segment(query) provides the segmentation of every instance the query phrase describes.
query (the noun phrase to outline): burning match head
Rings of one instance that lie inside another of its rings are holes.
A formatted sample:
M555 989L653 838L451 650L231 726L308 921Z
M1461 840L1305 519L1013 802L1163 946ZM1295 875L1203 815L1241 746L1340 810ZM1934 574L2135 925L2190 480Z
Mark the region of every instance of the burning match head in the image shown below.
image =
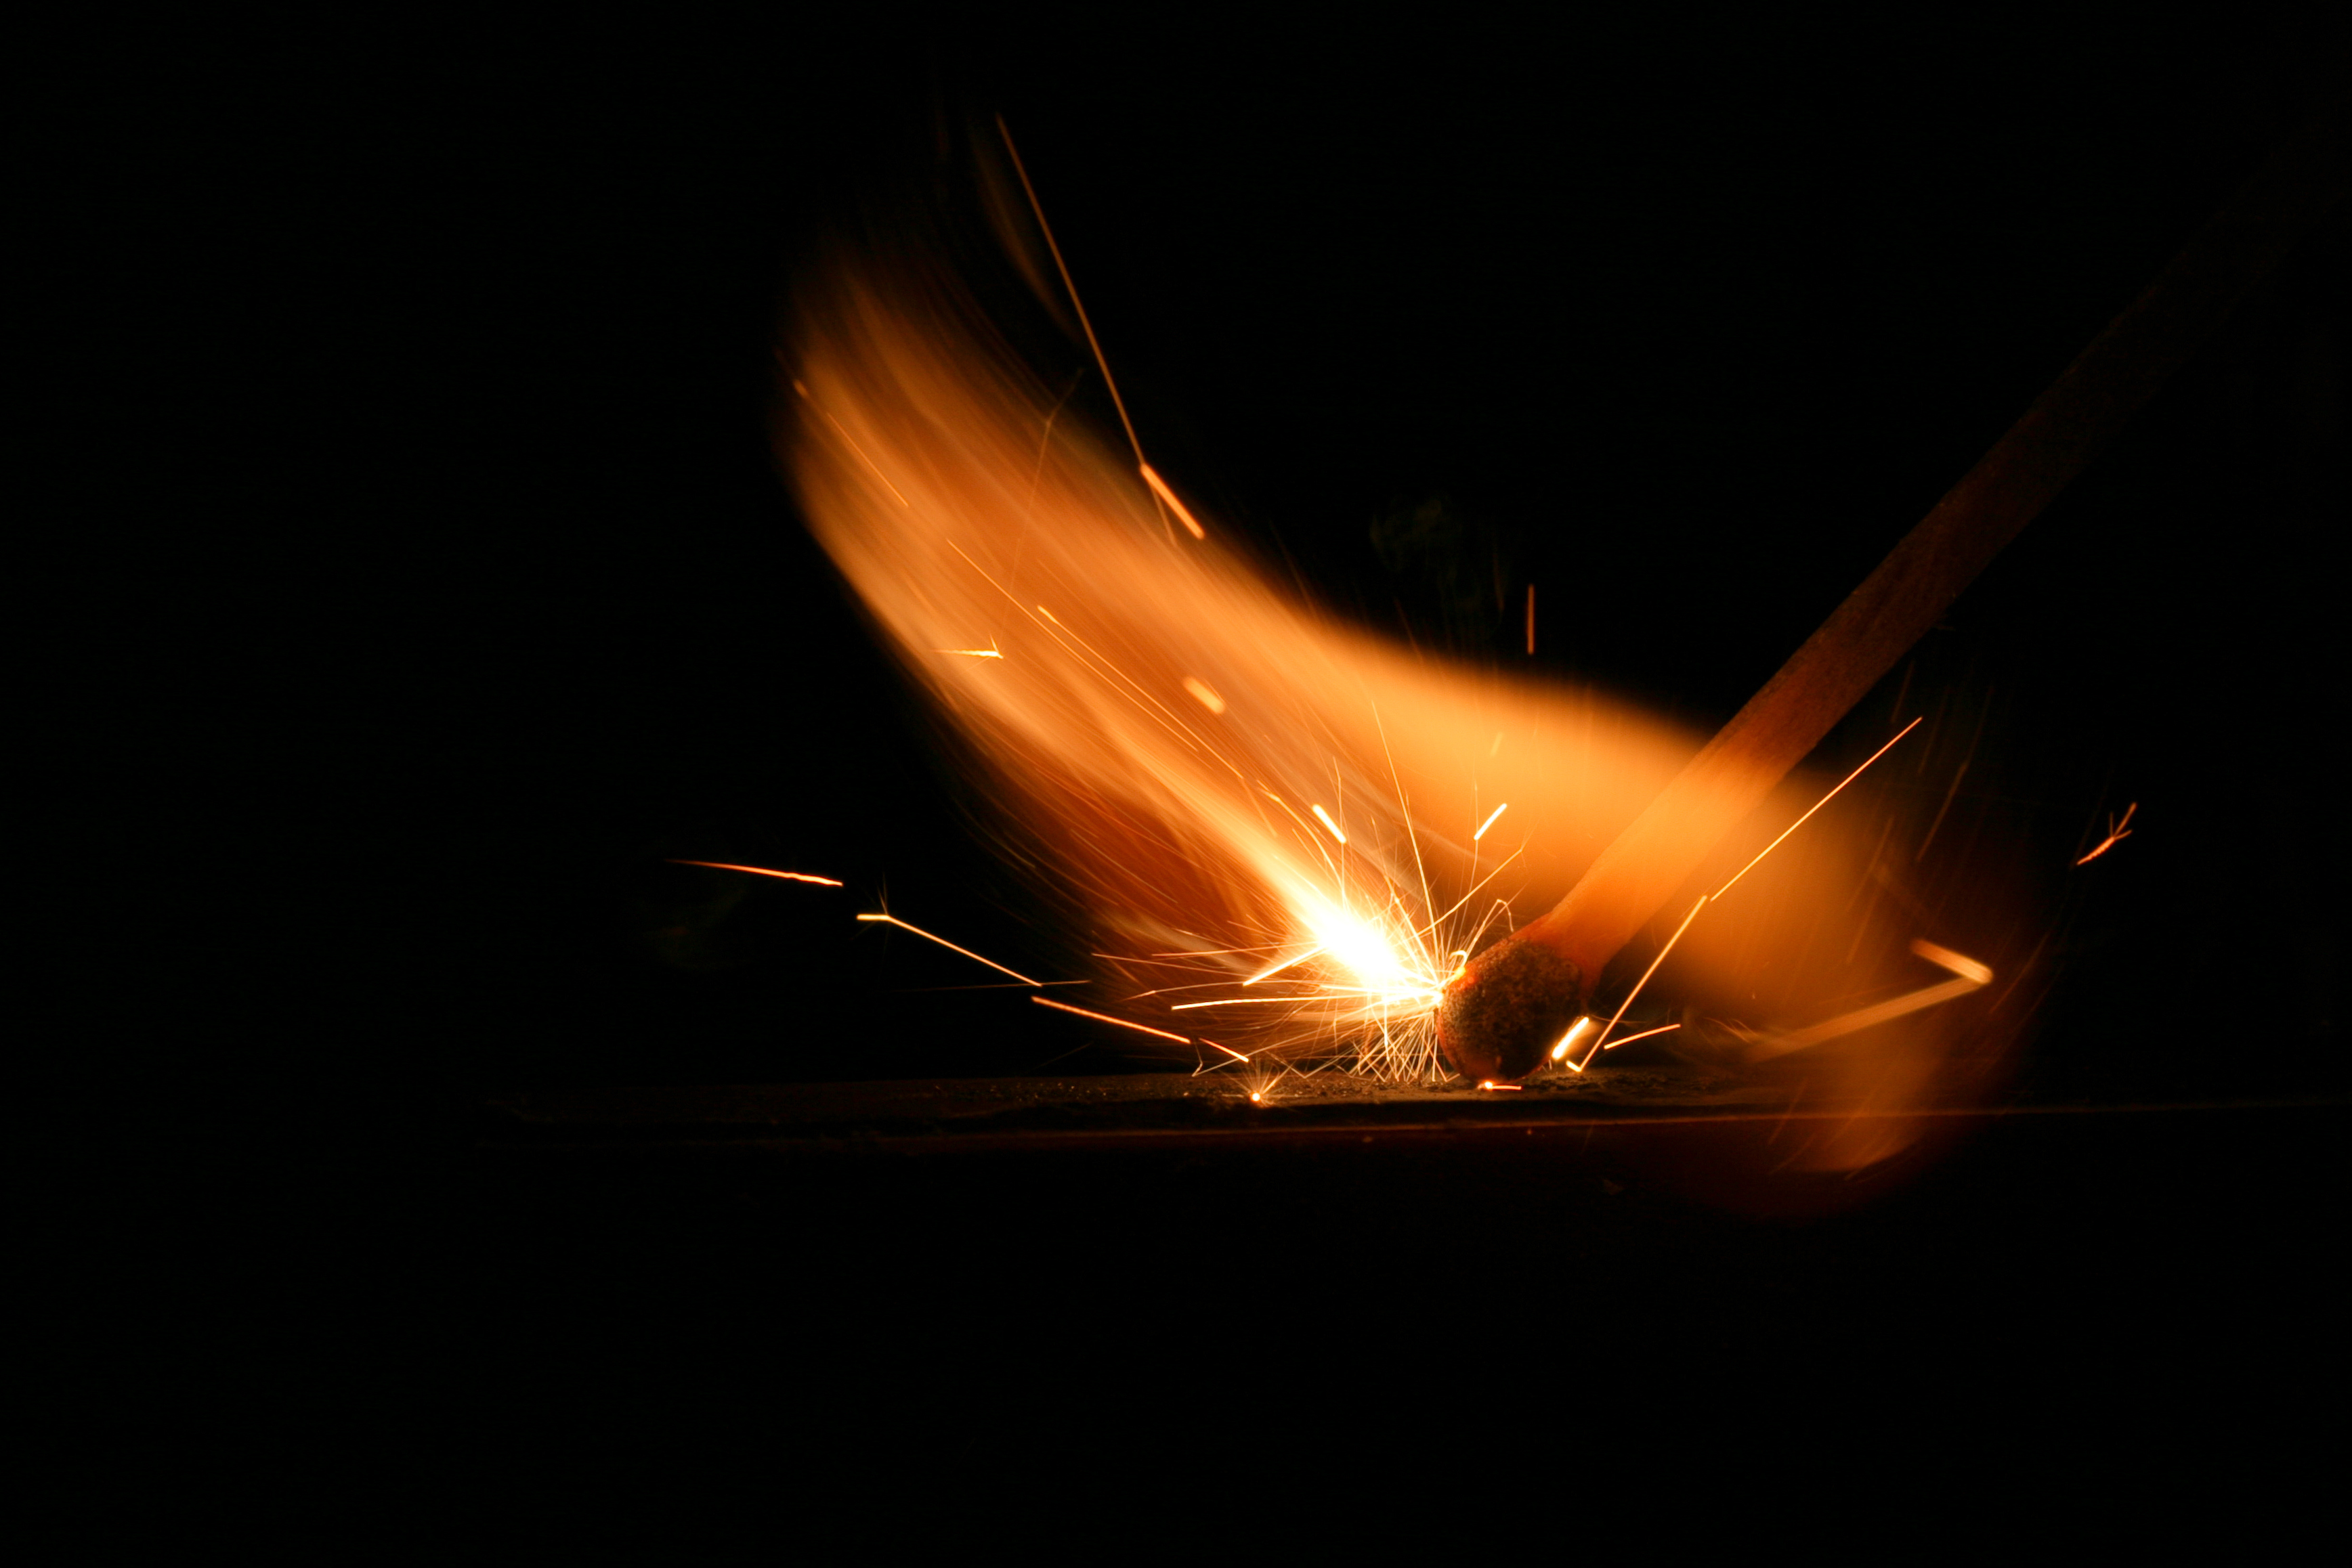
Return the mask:
M1583 1009L1588 988L1580 967L1521 933L1495 945L1474 958L1444 989L1437 1009L1438 1040L1446 1059L1458 1071L1480 1081L1511 1082L1527 1077L1544 1064L1547 1051L1566 1034Z

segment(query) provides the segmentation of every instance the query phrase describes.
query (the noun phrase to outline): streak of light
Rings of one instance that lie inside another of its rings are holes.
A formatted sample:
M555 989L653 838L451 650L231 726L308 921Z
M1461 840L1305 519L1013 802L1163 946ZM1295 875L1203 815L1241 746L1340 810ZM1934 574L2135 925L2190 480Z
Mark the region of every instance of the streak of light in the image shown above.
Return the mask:
M1142 449L1116 383L1042 206L1004 120L1001 114L995 118L1001 134L1081 324L1139 465L1144 465Z
M1994 972L1982 963L1921 939L1911 943L1913 953L1954 973L1953 979L1759 1042L1748 1053L1750 1062L1767 1060L1897 1018L1977 990L1990 983Z
M1788 1106L1767 1141L1768 1146L1776 1142L1779 1135L1785 1128L1790 1116L1793 1114L1798 1104L1801 1100L1810 1083L1810 1079L1801 1082Z
M1550 1059L1555 1061L1562 1061L1582 1033L1592 1026L1593 1020L1588 1016L1580 1016L1550 1051Z
M1709 900L1718 900L1750 870L1832 799L1922 722L1924 716L1914 720L1826 794L1712 895Z
M1977 986L1990 985L1995 975L1989 967L1972 958L1922 939L1914 939L1909 946L1915 954L1952 972L1955 976L1971 980Z
M859 922L884 923L902 928L1032 986L1043 984L949 941L886 913L861 913L856 917Z
M1221 715L1226 711L1226 705L1221 695L1204 683L1195 677L1188 675L1182 678L1181 684L1185 690L1213 714Z
M1170 1010L1191 1010L1208 1007L1307 1001L1313 998L1296 996L1285 997L1266 996L1258 998L1223 998L1206 1001L1172 1005Z
M1139 462L1139 473L1156 495L1167 503L1196 540L1205 539L1205 530L1171 488L1148 463Z
M1410 845L1412 851L1416 873L1421 884L1422 906L1424 910L1433 908L1435 901L1431 894L1426 870L1420 850L1417 831L1413 824L1410 801L1397 770L1392 749L1389 744L1385 721L1381 719L1376 704L1372 711ZM1391 883L1391 902L1397 904L1400 916L1406 914L1397 899ZM1404 922L1409 930L1412 925L1407 915Z
M1915 865L1921 861L1935 840L1957 796L1959 787L1970 767L1990 712L1992 695L1989 693L1968 750L1956 772L1940 808L1913 858Z
M1254 985L1320 953L1324 950L1320 945L1304 951L1293 957L1283 961L1240 983L1244 987Z
M973 657L1003 659L1004 655L995 646L992 638L991 645L984 649L938 649L939 653Z
M1535 585L1528 583L1526 593L1525 627L1526 653L1531 657L1535 652L1536 611L1535 606Z
M1575 1070L1580 1072L1605 1046L1609 1035L1635 998L1700 912L1710 900L1704 895L1695 905L1621 1005L1616 1013L1597 1037L1593 1047Z
M1063 622L1044 604L1036 604L1035 612L1101 665L1104 672L1129 689L1138 706L1181 739L1186 746L1199 750L1198 739L1180 717ZM1011 593L950 539L948 547L957 551L982 578L1011 600Z
M1042 478L1045 460L1051 446L1054 424L1083 380L1084 371L1082 366L1072 380L1068 388L1048 413L1044 423L1038 452L1024 504L1024 515L1034 518L1036 492Z
M1452 905L1418 928L1418 934L1433 936L1439 925L1468 904L1471 898L1496 878L1521 856L1522 851L1516 851ZM1498 906L1507 910L1508 906L1497 900ZM1482 933L1486 924L1483 920L1478 930ZM1466 957L1466 949L1462 956Z
M1209 1045L1239 1061L1245 1063L1250 1060L1249 1056L1235 1051L1216 1041L1207 1040L1203 1036L1201 1042Z
M1243 947L1166 951L1151 954L1147 956L1153 959L1172 959L1192 957L1223 956L1244 954L1259 954L1267 950L1265 944ZM1094 954L1099 957L1112 957L1120 956L1103 954Z
M911 508L911 505L831 413L819 407L820 412L849 448L902 507ZM803 383L796 380L793 383L797 393L814 406L817 406Z
M1324 807L1319 804L1312 804L1311 809L1312 812L1340 844L1344 845L1348 841L1344 833L1327 812Z
M1418 832L1413 824L1410 801L1397 769L1392 749L1389 744L1386 726L1374 704L1372 711L1408 838L1412 852L1416 874L1421 883L1422 909L1434 908L1435 900L1431 894L1427 873L1419 846ZM1398 915L1406 915L1391 884L1391 901L1398 904ZM1412 922L1405 915L1405 925L1409 930Z
M1478 1086L1481 1091L1496 1092L1520 1092L1525 1086L1516 1083L1502 1083L1492 1081L1482 1081Z
M1482 840L1486 832L1508 807L1508 801L1497 806L1473 836L1473 842Z
M1181 1043L1190 1043L1190 1037L1154 1029L1098 1012L1062 1003L1034 994L1030 1000L1039 1005Z
M668 863L699 866L740 872L821 885L838 887L845 884L836 880L816 875L745 865L678 859L669 859Z
M1623 1037L1610 1042L1604 1049L1613 1050L1633 1042L1680 1029L1682 1025L1677 1022L1658 1027L1633 1036Z
M2074 863L2078 866L2086 864L2103 855L2114 847L2123 839L2132 835L2128 824L2137 810L2137 802L2131 802L2120 821L2110 816L2110 827L2106 838Z
M1993 1002L1989 1011L1997 1013L2004 1007L2026 977L2031 973L2050 942L2058 933L2058 928L2053 926L2045 930L2034 947L2017 968L2010 984Z

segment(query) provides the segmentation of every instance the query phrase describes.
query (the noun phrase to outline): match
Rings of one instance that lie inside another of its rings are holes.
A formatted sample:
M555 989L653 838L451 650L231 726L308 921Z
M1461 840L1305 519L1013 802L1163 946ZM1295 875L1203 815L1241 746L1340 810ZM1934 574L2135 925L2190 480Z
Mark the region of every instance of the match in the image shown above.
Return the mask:
M2347 184L2346 116L2343 105L2279 148L2189 241L2145 292L2107 327L1601 856L1553 910L1472 958L1445 988L1437 1010L1439 1046L1454 1069L1475 1082L1511 1082L1531 1075L1590 1007L1600 973L1698 867L1725 834L1748 815L1935 622L1990 560L2090 462L2224 320L2236 302L2343 193Z

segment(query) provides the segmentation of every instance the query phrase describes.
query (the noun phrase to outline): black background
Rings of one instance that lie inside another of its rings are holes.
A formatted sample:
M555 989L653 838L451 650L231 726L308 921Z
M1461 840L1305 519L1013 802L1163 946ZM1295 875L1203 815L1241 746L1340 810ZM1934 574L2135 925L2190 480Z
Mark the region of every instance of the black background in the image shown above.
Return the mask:
M365 228L404 260L386 292L341 301L399 394L387 497L350 527L321 497L322 559L370 609L361 680L308 714L379 793L354 828L373 845L396 822L425 830L383 870L388 930L358 962L397 956L399 994L430 1000L405 1052L453 1085L858 1077L1123 1065L1008 993L926 991L970 975L846 918L874 899L1019 967L1063 954L1036 904L976 842L958 768L800 528L767 447L780 301L824 236L898 211L970 211L967 136L1001 110L1013 128L1153 458L1274 565L1328 603L1423 645L1516 664L1519 593L1539 585L1541 674L1599 680L1705 729L1728 715L2165 260L2333 81L2329 35L2259 19L1994 32L1953 16L1873 40L1825 25L1703 16L1545 33L1090 23L600 26L470 39L382 134L408 222ZM2031 798L2061 862L2106 813L2138 800L2136 837L2069 883L2063 988L2036 1061L2071 1093L2204 1096L2324 1078L2336 999L2327 871L2341 838L2321 787L2335 681L2326 535L2342 503L2341 216L2306 244L2111 454L2009 550L1922 648L1917 692L1991 715L1969 789ZM845 878L837 894L665 867L669 855L790 866ZM1443 497L1436 537L1380 551L1376 526ZM1113 416L1091 376L1076 402L1103 430Z

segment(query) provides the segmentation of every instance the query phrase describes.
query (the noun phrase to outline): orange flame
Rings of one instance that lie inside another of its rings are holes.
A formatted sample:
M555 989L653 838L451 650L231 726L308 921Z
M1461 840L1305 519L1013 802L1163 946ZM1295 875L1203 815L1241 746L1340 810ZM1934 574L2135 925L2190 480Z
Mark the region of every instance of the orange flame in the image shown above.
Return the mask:
M1302 1010L1327 1024L1374 1025L1433 997L1502 894L1553 898L1694 749L1695 739L1594 694L1426 664L1281 594L1214 532L1171 540L1153 507L1173 494L1052 416L1055 401L944 283L910 267L836 267L804 298L787 459L809 522L913 672L980 746L1056 884L1114 934L1109 946L1241 949L1202 978L1242 981L1308 940L1314 980L1266 1010L1294 1030ZM1498 855L1473 801L1544 799L1542 827ZM1513 884L1490 883L1505 861Z
M1254 1049L1215 1048L1238 1061L1315 1044L1386 1076L1429 1076L1438 1068L1427 1019L1443 987L1488 927L1551 905L1698 747L1699 738L1591 691L1428 659L1377 640L1276 589L1225 530L1202 525L1149 465L1113 455L1062 413L1061 401L1010 351L952 281L903 256L835 261L802 295L782 449L804 516L898 656L974 745L1041 883L1095 927L1087 950L1113 952L1114 974L1154 973L1136 1004L1171 1015L1213 1007ZM1853 915L1853 894L1883 858L1851 810L1807 815L1757 853L1757 837L1728 841L1683 924L1740 883L1737 913L1649 947L1643 984L1664 965L1747 998L1762 971L1834 997L1858 982L1823 969L1843 936L1814 940L1826 910L1868 926L1879 901ZM1631 993L1573 1063L1568 1055L1594 1020L1583 1019L1551 1055L1579 1071L1600 1053L1633 998ZM1789 824L1797 800L1827 805L1816 783L1792 779L1770 819ZM1165 527L1161 508L1173 507L1189 538ZM1533 646L1533 587L1523 610Z

